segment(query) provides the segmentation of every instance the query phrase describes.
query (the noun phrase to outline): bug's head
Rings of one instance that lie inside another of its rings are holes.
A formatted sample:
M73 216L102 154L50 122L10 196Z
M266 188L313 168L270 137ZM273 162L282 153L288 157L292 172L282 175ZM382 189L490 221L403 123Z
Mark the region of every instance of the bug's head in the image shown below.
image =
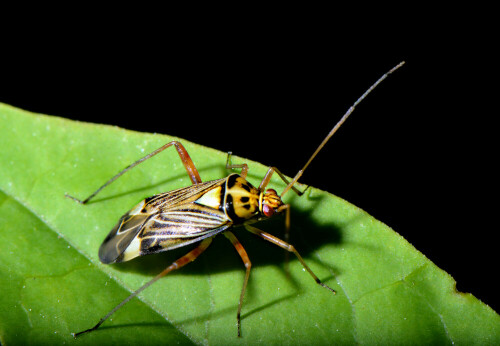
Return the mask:
M266 191L261 193L260 212L267 217L271 217L276 213L281 211L280 207L284 205L280 197L274 189L269 189Z

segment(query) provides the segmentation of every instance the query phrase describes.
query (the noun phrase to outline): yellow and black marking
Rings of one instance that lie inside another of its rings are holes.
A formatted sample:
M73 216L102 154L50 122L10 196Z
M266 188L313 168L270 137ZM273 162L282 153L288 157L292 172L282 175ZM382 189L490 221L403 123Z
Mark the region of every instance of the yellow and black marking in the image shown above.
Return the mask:
M99 257L102 263L110 263L127 261L139 256L165 251L190 244L212 236L228 228L232 223L222 210L201 204L196 202L204 195L220 188L224 184L225 178L213 181L194 185L150 197L142 201L130 211L123 216L105 239L99 250Z
M252 265L244 248L229 228L236 225L242 225L250 232L274 244L295 255L304 268L318 284L336 294L334 290L320 280L309 267L293 245L255 227L250 223L271 217L277 213L286 212L286 226L289 230L289 205L283 203L281 199L290 189L296 192L300 197L303 193L293 187L314 158L353 111L356 106L382 81L391 73L404 64L403 61L378 79L349 109L332 129L306 163L290 182L274 167L270 167L257 189L245 179L248 172L248 164L231 164L231 153L227 154L226 169L241 169L241 175L231 174L226 178L202 183L200 175L183 145L177 141L171 141L128 166L83 200L67 195L66 196L82 204L86 204L103 189L129 170L171 146L175 147L193 185L147 198L121 217L118 223L110 232L99 249L99 258L104 264L126 261L139 256L165 251L195 243L199 243L196 247L173 263L156 276L130 295L106 315L93 327L74 334L75 337L95 330L117 310L131 299L162 277L196 259L210 244L214 236L223 232L233 245L244 262L246 271L237 311L238 336L241 336L241 309ZM280 196L274 189L264 190L275 172L287 184Z
M243 178L237 174L233 174L227 177L225 186L226 188L224 199L224 206L226 214L233 222L235 224L241 224L247 220L257 215L259 211L259 205L260 191Z
M104 264L127 261L139 256L161 252L188 245L216 235L233 225L240 225L255 217L270 217L279 206L283 204L281 200L274 190L269 190L265 193L256 188L238 174L232 174L226 178L193 185L147 198L142 201L122 217L105 239L99 250L99 258Z

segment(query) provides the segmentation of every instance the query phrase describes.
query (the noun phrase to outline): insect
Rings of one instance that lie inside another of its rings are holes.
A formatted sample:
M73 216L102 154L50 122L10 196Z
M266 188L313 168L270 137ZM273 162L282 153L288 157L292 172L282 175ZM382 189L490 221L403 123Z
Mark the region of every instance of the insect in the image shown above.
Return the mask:
M241 337L241 313L243 300L251 269L251 262L244 248L233 233L232 228L239 226L295 255L305 269L317 283L335 294L334 290L320 280L309 267L294 246L276 237L253 226L253 223L284 213L286 230L290 228L289 204L284 203L282 198L290 189L301 196L305 190L301 192L294 186L318 153L364 98L389 75L405 63L401 62L377 80L347 111L325 138L303 167L290 182L276 167L270 167L258 187L255 187L246 180L248 169L247 164L231 164L231 153L227 154L226 169L242 169L240 174L231 174L225 178L204 182L185 148L180 142L174 141L168 143L128 166L113 177L83 201L66 194L65 196L85 205L103 189L129 170L166 149L173 146L176 150L193 184L186 187L152 196L142 201L124 215L120 219L104 240L99 250L99 259L105 264L127 261L139 256L157 253L198 243L196 247L170 265L155 277L131 294L107 314L92 328L73 334L75 338L81 335L95 330L114 313L130 300L158 280L172 271L179 269L194 260L207 249L216 235L222 233L233 244L244 263L246 270L237 310L237 335ZM266 189L274 172L287 184L280 195L273 189Z

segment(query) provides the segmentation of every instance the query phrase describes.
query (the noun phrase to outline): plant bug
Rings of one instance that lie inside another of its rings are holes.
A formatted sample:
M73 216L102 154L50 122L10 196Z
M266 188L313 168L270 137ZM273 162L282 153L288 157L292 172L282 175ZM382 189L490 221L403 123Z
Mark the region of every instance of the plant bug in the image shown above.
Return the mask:
M287 232L290 226L289 205L284 203L282 198L291 189L300 196L305 191L300 191L294 186L305 170L328 141L354 110L357 105L380 83L389 75L405 63L401 62L377 80L347 111L325 138L303 167L290 182L276 167L270 167L258 187L254 187L246 179L248 168L247 164L231 164L231 153L227 154L226 169L242 169L240 174L231 174L225 178L203 182L187 151L180 142L174 141L168 143L128 166L113 177L83 201L66 194L66 196L84 205L103 189L132 168L172 146L176 149L193 185L146 198L124 215L120 219L104 240L99 250L99 259L105 264L127 261L139 256L162 252L192 244L199 243L195 248L171 264L158 275L131 294L107 314L92 328L73 334L75 338L81 335L95 330L115 312L130 300L169 272L176 270L193 261L209 246L216 235L223 232L236 249L244 263L246 271L237 309L237 335L241 337L241 309L251 269L251 262L243 246L231 231L232 227L239 226L295 255L305 269L317 283L335 294L334 290L320 280L309 267L294 246L276 237L253 226L252 224L285 212L285 224ZM273 189L265 189L275 172L287 185L280 195Z

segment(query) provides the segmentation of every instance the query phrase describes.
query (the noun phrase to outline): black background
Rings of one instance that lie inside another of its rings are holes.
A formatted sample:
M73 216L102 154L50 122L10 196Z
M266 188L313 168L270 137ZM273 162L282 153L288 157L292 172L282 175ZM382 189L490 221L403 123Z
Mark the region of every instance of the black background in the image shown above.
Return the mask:
M360 207L398 232L431 260L454 277L460 291L469 292L499 311L496 280L499 264L497 251L498 185L495 96L498 90L491 44L482 40L488 30L475 27L473 32L466 23L449 24L423 32L424 22L409 24L403 17L384 33L366 30L361 34L350 33L353 27L334 28L328 18L297 20L271 25L250 21L240 27L237 19L230 23L206 23L193 29L190 25L147 24L139 29L132 23L90 32L87 25L78 30L66 32L66 24L45 32L32 31L23 37L4 42L1 57L0 101L31 111L91 122L111 124L134 130L168 134L277 167L287 175L294 175L349 106L380 76L403 59L407 64L386 80L362 103L308 169L301 181L331 192Z

